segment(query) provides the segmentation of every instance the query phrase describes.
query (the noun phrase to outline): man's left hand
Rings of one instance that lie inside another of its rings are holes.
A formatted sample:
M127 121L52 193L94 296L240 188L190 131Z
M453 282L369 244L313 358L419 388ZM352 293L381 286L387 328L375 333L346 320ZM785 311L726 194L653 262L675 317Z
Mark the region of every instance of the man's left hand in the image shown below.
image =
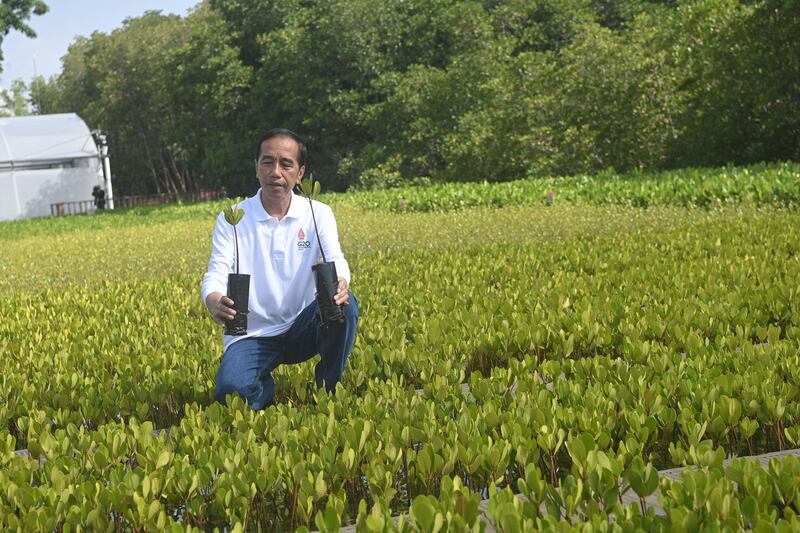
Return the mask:
M336 294L334 297L334 302L338 305L348 305L349 303L348 283L344 278L340 277L338 279L338 289Z

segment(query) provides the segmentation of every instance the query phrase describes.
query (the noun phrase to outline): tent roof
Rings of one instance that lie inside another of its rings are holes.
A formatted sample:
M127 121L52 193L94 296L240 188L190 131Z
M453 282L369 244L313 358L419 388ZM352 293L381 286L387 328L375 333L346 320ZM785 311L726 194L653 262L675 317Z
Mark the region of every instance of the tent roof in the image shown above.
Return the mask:
M51 162L71 160L90 157L97 157L98 151L87 125L74 113L0 118L0 166L38 162Z

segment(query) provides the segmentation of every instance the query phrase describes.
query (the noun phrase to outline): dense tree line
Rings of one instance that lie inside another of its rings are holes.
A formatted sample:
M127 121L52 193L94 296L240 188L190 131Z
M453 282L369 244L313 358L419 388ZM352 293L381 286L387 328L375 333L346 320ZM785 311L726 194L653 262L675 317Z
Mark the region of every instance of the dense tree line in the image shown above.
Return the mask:
M613 168L619 171L791 159L800 161L800 0L697 0L688 2L632 0L224 0L205 0L185 17L148 12L110 33L76 39L66 54L60 76L32 82L33 101L41 102L41 112L77 111L91 126L109 131L119 191L124 193L180 191L225 185L231 192L250 192L254 187L253 142L268 126L287 126L309 139L314 172L332 188L383 187L412 182L478 180L501 181L527 176L572 174Z

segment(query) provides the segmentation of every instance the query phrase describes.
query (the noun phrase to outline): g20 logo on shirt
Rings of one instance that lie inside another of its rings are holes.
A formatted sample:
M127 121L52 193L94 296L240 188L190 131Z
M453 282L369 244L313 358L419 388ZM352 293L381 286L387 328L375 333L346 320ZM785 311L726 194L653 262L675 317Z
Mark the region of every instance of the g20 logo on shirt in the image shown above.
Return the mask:
M303 229L301 228L298 232L297 236L298 238L297 247L301 250L306 249L310 247L310 241L306 240L305 239L305 233Z

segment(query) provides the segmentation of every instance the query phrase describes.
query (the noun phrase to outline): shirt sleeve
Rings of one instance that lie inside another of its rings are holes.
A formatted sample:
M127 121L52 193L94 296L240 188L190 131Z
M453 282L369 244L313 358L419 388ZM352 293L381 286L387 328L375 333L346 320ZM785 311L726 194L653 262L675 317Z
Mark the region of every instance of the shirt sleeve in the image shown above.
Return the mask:
M322 248L328 261L334 261L336 266L337 275L345 279L349 287L351 278L349 266L344 256L339 242L337 226L332 210L329 206L315 202L315 207L319 212L320 217L319 224L320 239Z
M222 213L217 218L212 241L212 250L207 271L203 278L201 292L204 305L208 295L214 292L220 292L224 294L227 292L227 282L228 274L233 272L235 256L232 227L226 222Z

